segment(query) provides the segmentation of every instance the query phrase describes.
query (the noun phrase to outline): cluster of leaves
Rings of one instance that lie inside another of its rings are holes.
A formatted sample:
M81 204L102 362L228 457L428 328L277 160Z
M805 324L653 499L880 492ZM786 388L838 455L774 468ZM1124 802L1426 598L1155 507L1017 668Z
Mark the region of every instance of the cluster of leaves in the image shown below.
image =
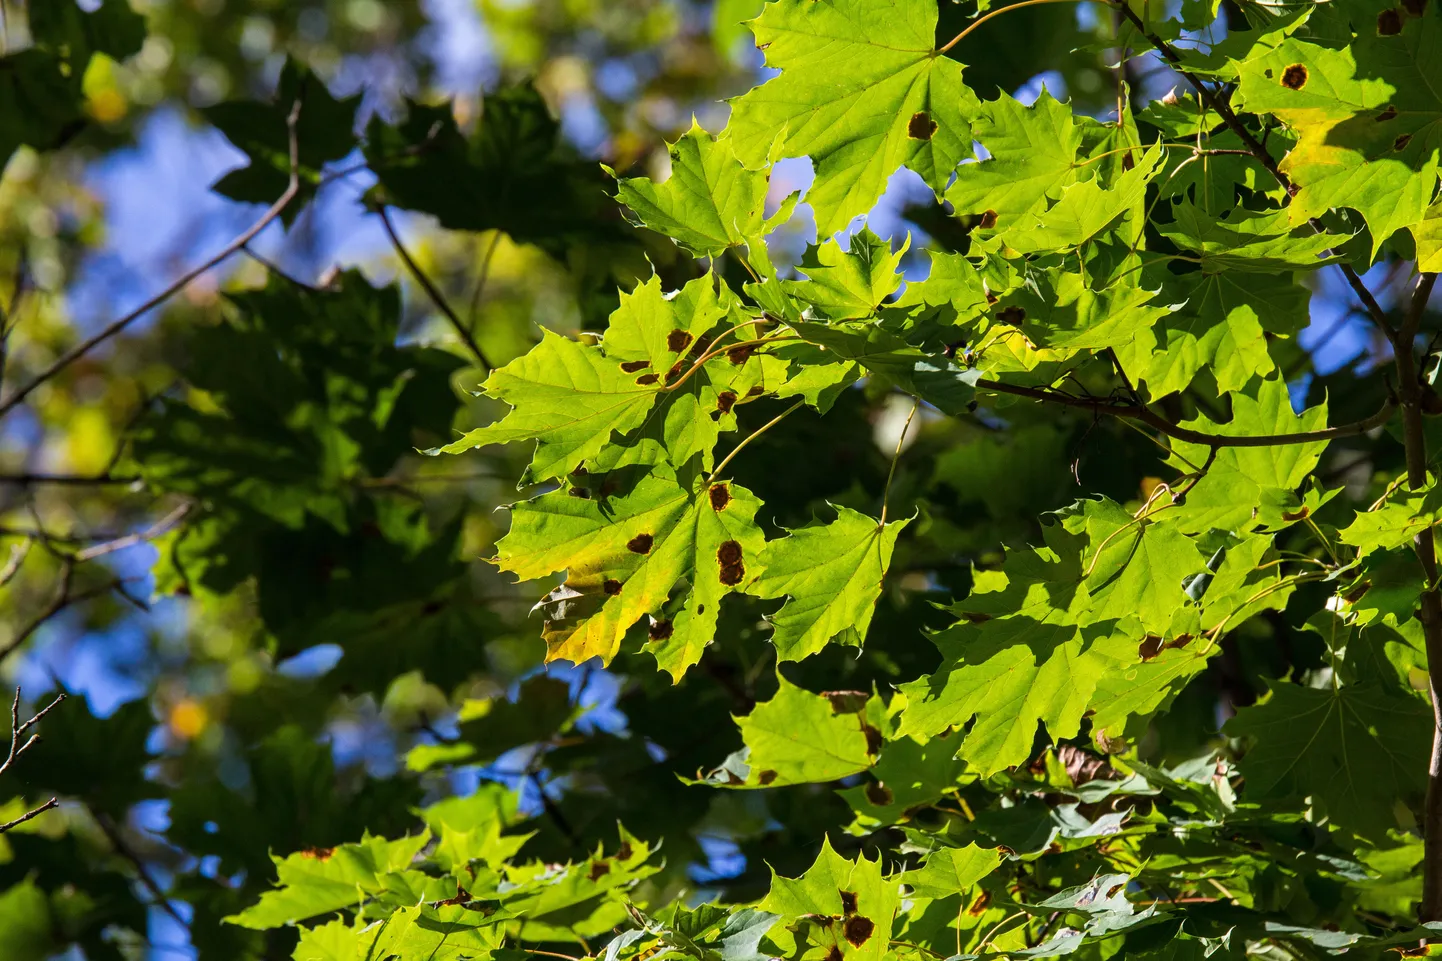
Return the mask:
M194 764L195 746L151 759L149 710L137 701L106 720L60 711L18 769L29 794L73 798L75 827L16 830L0 874L0 954L28 959L74 943L92 957L115 956L118 930L144 931L141 905L92 852L96 828L163 904L182 900L201 957L351 961L586 956L827 959L1381 954L1431 939L1423 836L1432 714L1425 695L1436 589L1430 530L1442 512L1421 417L1437 365L1421 330L1438 254L1437 4L1351 0L1287 9L1271 4L1102 4L1116 22L1087 41L1122 57L1156 49L1194 89L1148 103L1125 83L1107 120L1044 92L1030 104L991 89L1005 70L971 68L949 34L1005 28L1006 21L955 23L930 0L772 0L748 26L776 75L737 99L719 135L695 125L670 145L668 177L628 176L578 159L535 89L511 86L488 96L474 131L424 103L355 131L357 105L288 63L272 101L220 103L206 115L249 159L215 188L237 201L268 202L298 183L288 221L357 149L376 180L366 204L429 213L448 231L500 232L569 266L586 330L542 329L538 344L484 377L475 430L447 437L486 354L450 307L467 355L403 344L400 294L347 272L313 286L277 275L263 288L228 294L224 318L178 343L185 384L135 423L124 469L189 512L158 541L155 586L253 625L270 660L335 644L340 662L313 682L270 671L233 707L223 765ZM1318 274L1356 274L1383 260L1423 275L1415 298L1390 309L1363 303L1398 356L1395 381L1293 377ZM491 463L525 488L489 561L537 605L529 623L486 601L462 562L476 518L407 488L416 447L447 463ZM407 704L403 770L340 769L321 736L332 704L360 693ZM930 237L891 243L857 223L903 167L931 188ZM116 828L137 801L166 797L178 879L162 892ZM795 227L803 198L822 236L794 269L774 264L766 238ZM772 195L773 165L804 156L816 174L804 197ZM1360 449L1376 476L1360 500L1328 479ZM613 722L590 712L595 683L624 673ZM570 675L539 673L538 620L546 661L583 665ZM720 843L746 859L729 871L709 855ZM1232 28L1220 43L1190 42L1223 19Z

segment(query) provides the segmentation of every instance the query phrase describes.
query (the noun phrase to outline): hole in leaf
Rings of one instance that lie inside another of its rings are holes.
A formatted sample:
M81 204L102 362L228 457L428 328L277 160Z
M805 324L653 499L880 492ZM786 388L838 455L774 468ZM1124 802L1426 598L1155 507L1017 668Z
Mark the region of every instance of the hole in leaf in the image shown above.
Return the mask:
M653 619L648 629L648 636L651 641L660 641L670 638L674 632L674 626L672 622L668 620L657 620Z
M1306 67L1301 64L1295 64L1286 68L1281 79L1282 85L1292 90L1300 90L1307 82L1309 74Z

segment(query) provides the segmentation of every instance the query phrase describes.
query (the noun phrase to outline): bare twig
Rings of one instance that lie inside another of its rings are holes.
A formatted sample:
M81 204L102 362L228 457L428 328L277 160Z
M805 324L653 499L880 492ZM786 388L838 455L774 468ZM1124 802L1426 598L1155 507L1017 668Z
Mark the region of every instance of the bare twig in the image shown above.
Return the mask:
M137 479L132 477L118 477L107 474L95 475L71 475L40 473L19 473L21 474L0 475L0 484L22 486L95 486L126 485L134 483Z
M53 709L66 699L66 694L60 693L46 706L22 723L20 717L21 689L17 687L11 709L12 732L9 750L4 762L0 762L0 774L6 773L17 759L40 740L38 733L21 742L21 736L40 721ZM58 798L51 799L17 818L0 825L0 834L28 821L58 805Z
M65 352L43 371L0 403L0 417L4 416L19 405L30 393L68 367L98 345L117 335L138 319L167 300L190 283L243 248L284 212L299 193L299 151L297 128L303 99L297 98L287 117L290 169L288 186L281 195L254 224L201 264L193 268L137 308L117 319Z
M403 263L416 282L420 285L434 305L441 311L458 335L480 364L488 369L492 367L469 328L460 318L428 276L423 272L404 245L392 222L384 204L376 204L375 209L392 244Z

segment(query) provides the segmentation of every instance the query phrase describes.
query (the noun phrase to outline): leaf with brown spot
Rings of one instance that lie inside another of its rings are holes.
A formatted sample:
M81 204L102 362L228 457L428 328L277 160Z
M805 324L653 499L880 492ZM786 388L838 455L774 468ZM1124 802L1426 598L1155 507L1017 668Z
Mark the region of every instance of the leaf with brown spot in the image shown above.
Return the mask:
M854 862L838 856L827 837L813 865L801 877L793 879L774 874L769 894L760 905L761 910L781 915L784 923L795 923L804 917L824 917L826 922L822 930L809 933L811 943L819 946L829 942L842 948L847 961L882 961L892 949L893 928L900 906L900 887L897 876L883 877L881 859L870 860L862 853Z
M1402 33L1403 19L1402 11L1396 8L1390 8L1382 11L1378 14L1376 22L1376 32L1379 37L1391 37Z
M870 939L875 929L875 923L865 916L857 915L847 919L843 926L844 935L847 941L856 947L861 947Z
M724 483L710 485L708 492L708 497L712 510L718 512L724 510L730 502L731 497L728 485Z
M1302 89L1308 81L1308 72L1306 67L1301 64L1294 64L1287 67L1282 73L1281 84L1288 89L1296 91Z

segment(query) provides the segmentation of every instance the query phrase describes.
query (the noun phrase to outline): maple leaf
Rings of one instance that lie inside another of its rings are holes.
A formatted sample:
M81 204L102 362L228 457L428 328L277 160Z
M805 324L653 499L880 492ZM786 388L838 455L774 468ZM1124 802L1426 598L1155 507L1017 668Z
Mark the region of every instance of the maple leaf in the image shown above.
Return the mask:
M735 100L728 130L743 163L752 168L763 166L774 154L784 157L810 156L817 176L805 199L815 210L819 234L829 237L876 203L892 174L904 164L919 174L939 194L959 161L971 154L970 121L978 102L961 80L962 66L935 51L937 8L930 0L897 0L883 5L863 0L778 0L765 6L759 18L749 23L768 65L782 73Z

